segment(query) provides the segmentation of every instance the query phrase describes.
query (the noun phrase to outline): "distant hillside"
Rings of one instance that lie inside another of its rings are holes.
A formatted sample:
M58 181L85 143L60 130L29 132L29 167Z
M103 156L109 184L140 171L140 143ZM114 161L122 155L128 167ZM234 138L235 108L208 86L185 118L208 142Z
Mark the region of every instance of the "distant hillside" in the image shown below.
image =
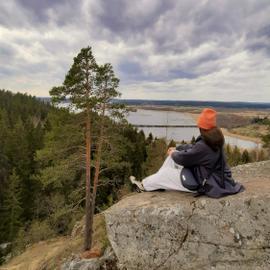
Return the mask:
M117 100L117 102L122 102L128 105L154 105L161 106L159 105L166 106L179 106L200 107L207 107L226 108L240 108L261 109L270 109L270 103L245 102L231 102L209 101L202 101L180 100L151 100L131 99L120 99L122 100Z
M238 108L259 109L270 109L270 102L263 103L261 102L232 102L210 101L203 101L181 100L157 100L137 99L118 99L114 101L118 103L123 103L127 105L142 105L163 106L178 106L199 107L205 107L226 108ZM50 98L48 97L38 97L44 101L50 102Z

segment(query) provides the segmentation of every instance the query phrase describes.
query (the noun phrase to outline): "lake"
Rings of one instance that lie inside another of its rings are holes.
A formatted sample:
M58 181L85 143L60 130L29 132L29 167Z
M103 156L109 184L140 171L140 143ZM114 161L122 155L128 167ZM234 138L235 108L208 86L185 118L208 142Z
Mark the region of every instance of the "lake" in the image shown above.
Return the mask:
M151 110L138 109L136 112L130 112L127 118L128 122L134 125L196 125L196 123L192 117L188 114L180 112ZM142 129L147 137L151 131L153 137L162 138L166 138L167 142L172 139L180 143L182 140L189 141L191 140L192 136L197 137L199 134L199 129L195 127L138 127L138 129ZM252 141L240 139L235 137L229 136L225 136L225 142L233 146L236 145L239 147L249 149L260 148L260 145Z

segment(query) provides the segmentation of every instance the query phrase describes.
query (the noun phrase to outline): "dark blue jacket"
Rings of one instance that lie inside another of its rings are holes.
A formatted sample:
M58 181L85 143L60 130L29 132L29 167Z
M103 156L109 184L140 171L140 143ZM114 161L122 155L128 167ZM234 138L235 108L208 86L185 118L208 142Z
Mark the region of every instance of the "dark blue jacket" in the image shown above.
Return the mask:
M201 136L199 136L196 141L194 145L190 144L182 145L177 147L175 152L172 153L172 159L178 164L191 169L196 179L201 183L202 183L205 178L207 178L213 167L216 165L215 169L212 174L208 182L208 188L211 188L211 190L207 195L211 197L221 197L227 195L234 194L244 190L242 185L234 181L231 171L221 150L215 151L209 146L205 143ZM222 158L219 157L222 155Z

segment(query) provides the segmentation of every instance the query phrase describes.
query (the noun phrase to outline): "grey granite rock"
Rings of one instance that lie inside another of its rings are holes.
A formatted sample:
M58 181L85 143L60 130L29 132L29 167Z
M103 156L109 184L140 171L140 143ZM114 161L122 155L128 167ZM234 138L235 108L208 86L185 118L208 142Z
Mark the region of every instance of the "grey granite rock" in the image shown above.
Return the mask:
M119 267L125 267L129 270L156 269L190 270L194 269L207 270L211 269L220 270L251 270L270 269L270 161L246 165L233 169L237 180L244 183L246 191L236 195L218 199L203 197L194 198L192 194L177 192L150 192L129 196L107 210L105 214L108 237L119 262Z

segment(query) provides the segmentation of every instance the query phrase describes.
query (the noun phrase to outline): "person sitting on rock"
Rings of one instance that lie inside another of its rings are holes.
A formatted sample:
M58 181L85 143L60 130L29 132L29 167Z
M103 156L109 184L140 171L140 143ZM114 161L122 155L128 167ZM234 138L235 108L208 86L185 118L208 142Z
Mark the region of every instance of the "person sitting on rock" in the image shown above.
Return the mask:
M200 136L196 139L195 144L188 144L179 146L175 148L172 147L168 149L168 156L158 172L145 178L141 182L136 180L134 176L130 176L130 180L136 187L138 192L160 190L172 190L188 192L195 192L217 198L227 195L235 194L244 190L244 187L240 184L235 182L232 177L231 171L228 166L223 151L224 141L224 137L221 129L216 126L216 111L209 108L205 108L198 117L197 125L200 131ZM195 190L186 188L180 178L181 172L183 172L183 168L188 168L192 176L198 184Z

